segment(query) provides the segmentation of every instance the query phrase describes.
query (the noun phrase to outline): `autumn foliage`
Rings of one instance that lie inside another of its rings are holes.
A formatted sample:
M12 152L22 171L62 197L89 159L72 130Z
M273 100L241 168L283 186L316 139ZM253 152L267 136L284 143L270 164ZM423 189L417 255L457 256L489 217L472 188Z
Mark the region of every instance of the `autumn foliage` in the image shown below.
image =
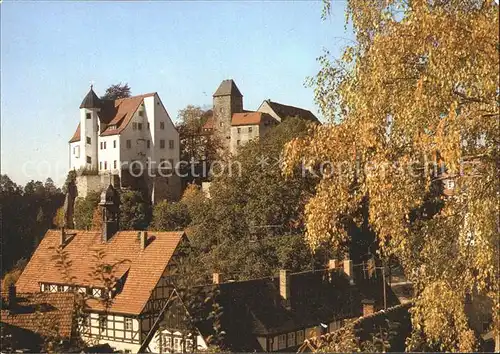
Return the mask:
M334 60L326 54L319 59L321 70L311 81L318 105L331 124L314 127L311 135L286 144L285 172L290 174L299 163L316 173L328 160L328 168L321 168L322 178L315 195L306 206L307 241L312 248L327 240L339 247L349 240L340 220L353 214L363 200L368 200L370 226L377 233L381 256L398 258L415 287L416 301L412 316L414 334L408 343L409 349L418 349L416 343L425 342L428 350L472 351L477 348L477 339L469 326L465 309L465 297L489 297L493 303L493 328L498 332L499 252L498 196L499 132L499 78L498 5L493 1L483 0L416 1L390 0L386 1L348 0L347 14L356 34L356 43L346 48L342 57ZM442 190L444 179L454 183L453 196L444 196Z

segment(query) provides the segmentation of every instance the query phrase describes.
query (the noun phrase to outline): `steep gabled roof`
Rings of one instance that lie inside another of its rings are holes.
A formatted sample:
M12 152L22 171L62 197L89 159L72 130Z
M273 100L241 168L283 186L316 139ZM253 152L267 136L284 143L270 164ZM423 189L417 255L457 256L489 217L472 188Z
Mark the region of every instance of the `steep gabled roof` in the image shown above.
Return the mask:
M79 108L81 109L84 108L90 109L95 108L100 108L101 104L101 99L100 101L99 97L94 93L92 85L89 91L83 100Z
M310 111L301 108L274 102L270 100L265 100L268 104L273 110L281 119L285 119L289 117L297 117L315 122L319 122L318 118Z
M98 116L101 123L109 125L105 130L101 132L101 136L120 134L126 127L143 101L144 98L156 95L156 91L152 93L150 93L114 100L100 100L100 111L98 112ZM79 122L77 129L69 142L75 142L80 141L80 124Z
M250 125L258 125L264 121L275 122L277 123L275 119L267 113L257 112L245 112L241 113L234 113L232 117L231 126Z
M67 230L68 234L74 233L63 249L72 264L68 274L75 279L71 282L75 285L95 287L102 287L102 283L96 280L89 274L96 262L95 257L97 251L103 251L105 255L104 262L110 264L117 264L115 268L115 276L124 280L122 289L113 299L110 311L114 312L138 315L142 311L174 252L183 237L184 232L158 232L150 231L147 246L144 250L141 249L137 231L121 231L117 233L106 243L101 243L101 232L97 231ZM39 283L69 284L68 280L63 276L54 259L57 249L60 245L60 230L48 230L16 284L20 292L37 292L40 288ZM103 310L102 304L97 300L89 300L87 304L94 310Z
M242 97L242 95L234 81L231 79L227 79L229 80L223 80L220 85L216 91L213 95L213 97L222 96L235 96Z
M2 299L1 322L10 326L26 330L44 336L50 336L54 335L53 331L58 330L58 334L64 338L70 338L72 333L73 325L73 321L75 314L75 303L76 299L74 293L18 293L16 296L16 305L14 309L8 309L4 306L7 295L2 292Z

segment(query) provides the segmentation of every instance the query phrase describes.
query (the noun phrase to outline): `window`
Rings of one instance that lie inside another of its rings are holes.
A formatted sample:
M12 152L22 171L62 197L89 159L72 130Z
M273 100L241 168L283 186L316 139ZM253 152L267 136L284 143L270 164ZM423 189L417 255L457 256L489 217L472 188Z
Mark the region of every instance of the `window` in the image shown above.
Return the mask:
M106 328L107 324L107 320L106 315L99 315L99 328L102 333Z
M124 349L124 352L125 354L132 353L131 349Z
M150 124L148 121L147 126L148 131L150 128Z
M240 134L241 132L241 128L237 128L237 133Z
M86 119L91 119L91 113L86 113Z
M237 140L237 146L239 146L241 142L240 140Z
M99 164L99 169L102 170L102 161L100 161Z
M164 149L165 147L165 140L160 140L160 149Z
M144 111L142 110L141 109L138 113L139 116L142 117L144 116Z
M95 297L101 297L102 294L101 289L95 288L90 289L92 290L92 296Z
M86 137L86 142L87 144L91 144L91 138L90 137Z
M89 164L91 164L91 157L89 156L86 157L86 162Z
M105 161L104 164L104 169L107 170L107 161Z
M221 127L223 127L223 122L220 122L219 125Z
M164 122L160 122L160 129L162 129L162 131L165 127Z
M106 142L103 142L104 149L106 149Z
M288 347L292 347L296 345L295 340L295 332L290 332L292 333L288 333L288 340L287 345Z
M113 167L115 170L117 167L117 160L114 160Z
M147 140L146 145L147 149L150 149L150 140Z
M248 130L249 133L253 132L252 131L252 127L249 127Z
M114 140L113 143L113 148L116 148L116 140Z
M100 148L102 151L103 147L103 142L100 142Z
M182 352L182 338L174 337L174 344L173 346L174 352Z
M296 342L299 344L303 342L304 342L304 331L302 330L300 330L296 332Z
M57 285L57 291L59 292L63 292L64 291L64 287L61 285Z
M126 145L127 149L130 149L131 147L131 140L126 140Z
M138 123L138 130L142 130L142 123Z
M132 319L130 318L125 318L125 322L124 326L125 330L132 330L133 326L132 325Z
M132 125L133 130L137 130L137 123L135 122L133 122Z
M174 149L174 140L169 140L169 149Z
M283 349L286 348L287 335L285 334L283 334L278 336L278 345L279 349Z

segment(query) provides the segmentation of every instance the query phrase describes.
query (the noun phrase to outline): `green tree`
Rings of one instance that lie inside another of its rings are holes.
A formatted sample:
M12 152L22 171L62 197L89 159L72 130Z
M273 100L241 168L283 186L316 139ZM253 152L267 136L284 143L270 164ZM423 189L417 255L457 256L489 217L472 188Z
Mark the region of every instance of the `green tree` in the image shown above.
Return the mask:
M85 198L79 197L75 200L74 214L75 224L75 228L82 230L90 230L92 226L92 223L94 211L98 206L100 199L100 193L95 191L90 191Z
M386 1L348 0L347 17L352 23L356 39L339 58L332 60L326 55L320 58L321 70L312 82L319 107L332 124L319 127L308 137L288 143L285 156L285 171L291 175L295 167L304 161L307 167L314 167L326 160L344 169L323 177L305 210L307 225L306 241L314 249L327 240L337 247L350 239L340 221L360 208L361 202L368 201L369 225L374 230L382 256L397 258L414 285L416 296L412 317L414 332L432 348L436 346L445 351L475 351L477 343L469 327L465 306L466 295L489 296L494 303L494 330L499 331L499 255L498 192L500 188L498 176L499 86L498 28L499 24L498 5L495 1L484 0L416 1L394 0ZM433 199L444 177L452 179L455 184L453 197L437 196L443 205L429 212L426 205ZM410 340L409 349L418 350ZM435 168L444 168L444 174Z
M164 200L154 206L153 211L153 217L151 225L151 230L164 231L172 231L183 230L189 225L190 219L189 215L188 208L184 203L180 202L169 202Z
M241 174L238 170L237 163L233 164L232 174L226 173L214 179L210 188L211 199L207 199L200 193L194 190L194 196L182 198L188 202L192 221L188 230L192 244L198 249L208 272L218 271L226 274L239 273L234 276L241 279L252 277L272 275L278 268L287 267L294 271L311 268L312 254L296 236L302 234L304 227L302 216L304 206L315 187L315 181L310 178L294 177L285 179L281 172L279 164L283 145L292 138L307 134L308 123L296 118L290 118L272 130L260 141L253 141L244 146L236 157L241 166Z
M120 196L120 230L146 230L151 219L151 206L149 202L145 200L143 194L138 191L126 190L128 191L121 191Z
M127 83L123 84L120 82L120 83L109 86L106 90L104 95L100 98L102 99L109 100L114 100L122 98L126 98L131 96L131 89L128 85Z

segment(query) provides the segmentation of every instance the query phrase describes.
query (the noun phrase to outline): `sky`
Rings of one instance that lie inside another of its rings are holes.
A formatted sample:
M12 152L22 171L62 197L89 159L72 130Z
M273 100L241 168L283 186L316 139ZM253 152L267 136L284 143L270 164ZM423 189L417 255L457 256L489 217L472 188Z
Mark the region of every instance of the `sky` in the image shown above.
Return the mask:
M321 21L322 1L154 1L148 2L46 1L40 2L5 0L0 4L1 27L1 173L6 174L15 182L22 185L31 180L44 180L50 176L59 186L63 183L69 167L69 141L79 121L79 105L93 83L96 94L101 95L109 85L121 82L129 84L133 94L157 92L174 122L180 110L189 104L211 107L213 94L222 80L233 78L244 96L244 109L256 110L264 99L309 109L319 116L313 97L313 88L305 86L306 77L315 75L320 69L316 59L326 49L336 57L352 35L344 26L344 1L333 1L332 16L325 21Z

